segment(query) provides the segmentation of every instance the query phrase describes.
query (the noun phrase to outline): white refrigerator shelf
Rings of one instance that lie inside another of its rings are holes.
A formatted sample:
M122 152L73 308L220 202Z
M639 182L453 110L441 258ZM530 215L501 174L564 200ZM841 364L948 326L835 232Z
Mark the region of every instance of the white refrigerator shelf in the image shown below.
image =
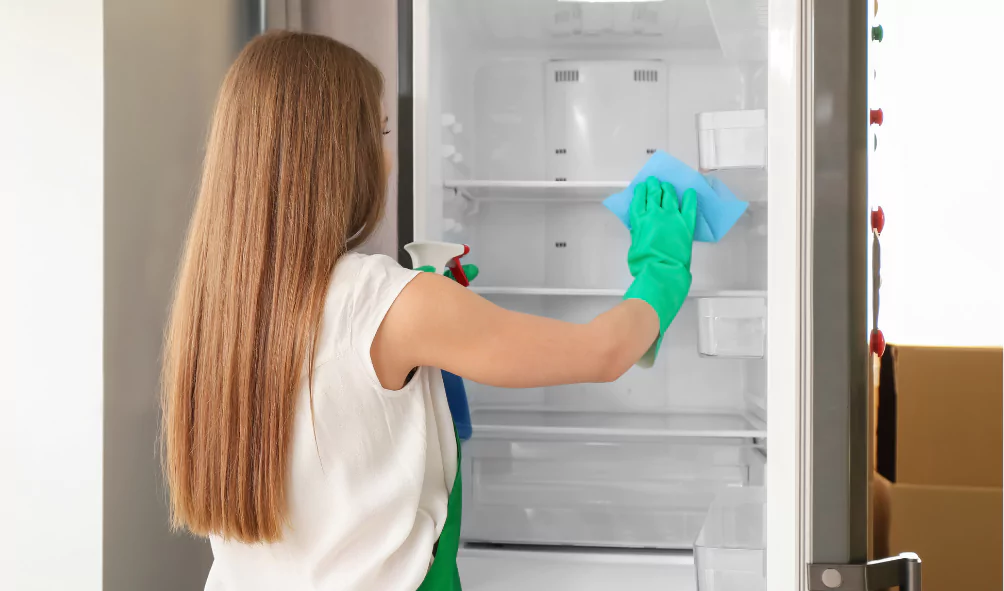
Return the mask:
M477 202L499 202L566 203L599 202L627 187L629 183L625 181L553 181L531 180L445 180L443 186L466 199ZM717 176L741 199L745 200L753 207L766 205L766 172L761 168L733 168L708 172L708 176Z
M607 439L640 438L721 438L766 439L766 428L750 417L740 413L647 412L643 413L579 412L494 409L476 409L471 412L474 438L539 439L570 439L596 441Z
M459 194L471 200L484 201L517 201L521 200L540 201L545 200L568 201L599 201L627 187L629 183L621 181L559 181L525 180L446 180L443 188L455 190Z
M601 297L622 297L625 293L625 289L607 288L563 288L541 287L475 286L470 287L474 292L484 296L499 295L524 296L578 296ZM765 290L733 290L698 289L689 291L688 298L765 298L767 294Z

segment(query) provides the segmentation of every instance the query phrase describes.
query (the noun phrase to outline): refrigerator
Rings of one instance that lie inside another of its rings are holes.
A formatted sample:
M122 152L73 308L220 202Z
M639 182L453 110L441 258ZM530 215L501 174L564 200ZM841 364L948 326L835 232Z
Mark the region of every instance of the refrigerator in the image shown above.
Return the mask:
M510 390L467 382L474 434L463 446L463 530L459 563L465 590L562 589L714 590L878 588L879 583L919 584L920 560L912 555L870 562L871 371L877 342L880 222L873 225L866 180L874 126L883 118L867 88L880 5L872 0L654 0L633 2L572 0L398 0L398 247L418 239L468 244L481 272L471 289L504 308L582 323L619 302L631 280L626 263L630 233L601 201L624 188L653 152L664 150L750 203L742 218L719 243L694 243L691 293L664 338L658 361L651 369L634 368L614 383Z
M464 242L482 271L471 288L506 308L582 322L619 302L631 279L625 263L630 234L600 201L623 188L654 150L663 150L733 190L750 207L720 242L694 244L692 292L664 338L658 362L650 369L634 368L615 383L507 391L468 382L474 436L463 445L463 543L458 560L465 591L618 589L683 591L869 589L903 581L908 591L919 589L917 557L875 558L869 550L871 370L878 327L878 289L879 197L867 195L868 165L874 146L870 128L883 120L878 97L870 97L872 32L883 14L874 0L675 0L584 2L553 0L264 0L221 3L213 12L196 3L154 3L156 11L121 1L104 5L110 68L105 83L109 137L106 171L115 198L163 225L142 235L108 217L110 264L129 278L174 261L192 202L177 198L198 176L198 150L219 82L239 48L252 35L269 27L309 30L345 40L379 63L387 81L385 101L397 147L396 180L383 233L368 251L395 254L410 267L402 246L417 239ZM148 445L154 398L130 399L125 393L152 391L164 305L155 298L131 298L143 305L127 311L129 332L107 327L109 347L131 342L136 364L111 364L107 410L106 459L105 508L105 583L111 589L201 586L210 560L205 543L168 535L158 467ZM135 73L154 59L170 86L136 84ZM148 151L125 158L113 149L137 142L139 129ZM129 187L149 184L159 178L166 189L153 197ZM162 100L185 88L184 100ZM160 294L171 273L158 276Z

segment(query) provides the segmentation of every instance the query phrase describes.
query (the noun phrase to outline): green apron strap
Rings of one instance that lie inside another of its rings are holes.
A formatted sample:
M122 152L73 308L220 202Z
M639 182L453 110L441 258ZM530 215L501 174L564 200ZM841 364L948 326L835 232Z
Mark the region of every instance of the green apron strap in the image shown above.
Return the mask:
M462 495L460 442L457 438L457 469L452 488L448 498L448 509L446 519L438 541L434 549L434 556L432 564L417 591L461 591L461 587L456 559L459 548L462 506Z

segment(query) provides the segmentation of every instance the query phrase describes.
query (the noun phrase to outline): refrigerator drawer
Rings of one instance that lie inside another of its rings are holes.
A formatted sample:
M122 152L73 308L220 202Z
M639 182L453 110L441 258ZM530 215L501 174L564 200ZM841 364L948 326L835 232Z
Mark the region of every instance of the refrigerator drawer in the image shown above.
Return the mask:
M762 463L754 445L740 440L714 440L587 443L564 441L483 441L475 439L464 446L464 503L463 538L467 541L524 544L555 544L605 547L690 548L703 522L709 505L723 488L748 486L761 472L752 465Z
M612 589L622 589L634 591L693 591L695 587L693 557L689 553L577 548L530 549L520 548L466 546L460 547L457 560L464 591L552 591L558 589L582 591L608 591Z

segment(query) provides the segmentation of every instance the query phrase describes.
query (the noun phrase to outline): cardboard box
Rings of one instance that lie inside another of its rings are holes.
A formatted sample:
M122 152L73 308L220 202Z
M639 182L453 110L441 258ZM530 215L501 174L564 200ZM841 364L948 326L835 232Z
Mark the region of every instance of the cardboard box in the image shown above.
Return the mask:
M872 500L870 511L871 519L871 550L869 556L870 560L888 557L893 555L889 545L891 520L892 484L877 473L873 473L871 488Z
M1002 557L1004 529L1002 482L1002 414L1002 373L1004 369L1004 352L999 348L946 348L889 346L881 362L875 430L875 457L877 472L872 483L872 545L875 557L888 556L915 551L923 561L923 586L925 591L1004 589Z
M902 552L916 552L922 560L922 581L924 591L997 590L1004 588L1002 556L1002 526L1004 497L1000 488L951 487L904 484L890 484L889 545L890 555L897 555Z
M909 347L892 345L887 348L881 366L876 434L877 471L892 483L947 486L1000 487L1004 484L1002 445L1002 372L1004 368L1004 354L1000 348L967 348Z

